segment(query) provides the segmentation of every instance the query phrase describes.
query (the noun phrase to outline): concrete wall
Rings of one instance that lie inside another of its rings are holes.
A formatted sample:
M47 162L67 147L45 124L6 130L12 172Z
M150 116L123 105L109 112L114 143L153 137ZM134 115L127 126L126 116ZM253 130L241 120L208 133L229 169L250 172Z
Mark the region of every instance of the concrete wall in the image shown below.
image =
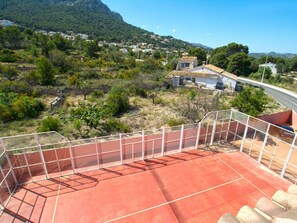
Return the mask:
M222 76L221 79L225 86L227 86L229 88L235 89L237 83L238 82L234 80L224 76Z
M273 114L261 116L257 118L276 125L288 124L292 124L292 110L288 110L290 111L281 112ZM297 118L296 114L295 117Z

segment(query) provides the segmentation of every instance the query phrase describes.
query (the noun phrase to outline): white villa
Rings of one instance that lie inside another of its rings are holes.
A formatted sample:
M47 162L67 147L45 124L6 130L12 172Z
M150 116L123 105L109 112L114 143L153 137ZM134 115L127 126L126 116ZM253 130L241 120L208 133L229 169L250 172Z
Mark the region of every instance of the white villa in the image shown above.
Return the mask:
M259 67L263 67L270 68L271 71L273 75L277 74L277 65L273 63L269 62L270 63L260 64Z
M192 83L193 84L199 86L205 87L211 89L224 89L226 88L235 90L237 83L238 78L237 76L211 64L205 65L197 66L197 57L183 57L178 61L177 67L175 71L173 71L169 74L172 80L172 85L175 87Z

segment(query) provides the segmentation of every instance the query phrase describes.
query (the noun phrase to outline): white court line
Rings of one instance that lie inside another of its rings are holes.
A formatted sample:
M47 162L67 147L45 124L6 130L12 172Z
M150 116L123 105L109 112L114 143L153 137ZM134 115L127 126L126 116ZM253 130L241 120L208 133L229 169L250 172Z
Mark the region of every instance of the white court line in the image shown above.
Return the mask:
M52 220L52 223L54 223L54 221L56 213L58 201L60 192L61 185L61 181L59 184L57 195L57 196L55 204L54 209Z
M258 190L264 195L268 198L270 199L270 196L269 196L263 191L250 181L247 179L245 177L232 167L219 157L215 154L214 154L218 159L231 169L244 179L254 187Z
M241 177L239 178L225 183L209 188L208 188L204 190L196 192L192 194L187 195L183 197L178 198L168 202L162 203L158 205L135 212L129 214L116 218L106 221L104 222L107 223L111 222L125 218L141 213L154 209L170 204L178 201L192 197L208 191L224 186L235 182L241 180L245 178Z

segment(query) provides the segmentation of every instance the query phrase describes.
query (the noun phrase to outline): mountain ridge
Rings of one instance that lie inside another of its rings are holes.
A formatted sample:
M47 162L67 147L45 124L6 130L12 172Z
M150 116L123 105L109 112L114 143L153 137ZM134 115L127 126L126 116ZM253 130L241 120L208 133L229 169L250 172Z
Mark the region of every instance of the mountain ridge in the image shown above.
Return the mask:
M63 32L72 31L77 33L81 33L99 37L105 40L120 42L144 42L156 44L161 47L178 48L180 49L194 46L191 43L173 38L169 38L165 36L161 37L158 35L127 23L124 20L120 14L109 9L110 8L99 0L4 0L0 2L0 19L7 19L23 26L35 29L40 29L48 31L58 31ZM158 36L157 38L153 37L147 38L151 36Z

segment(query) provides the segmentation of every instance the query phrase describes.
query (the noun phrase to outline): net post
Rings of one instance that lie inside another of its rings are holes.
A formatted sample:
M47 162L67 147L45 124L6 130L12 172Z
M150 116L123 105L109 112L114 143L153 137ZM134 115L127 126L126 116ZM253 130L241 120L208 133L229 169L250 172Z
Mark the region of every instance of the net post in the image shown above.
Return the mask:
M45 161L42 150L42 147L39 141L38 135L37 134L33 135L35 136L35 139L39 148L40 157L41 157L42 164L45 174L46 178L49 179L48 173Z
M98 166L98 169L100 169L100 165L99 152L98 143L97 136L95 136L95 140L96 150L96 154Z
M144 130L142 130L142 160L144 160L145 156L145 139Z
M165 127L163 127L162 130L162 143L161 152L161 156L164 156L164 152L165 142Z
M76 171L75 168L73 155L72 150L72 146L70 141L66 138L67 142L68 142L68 146L70 158L73 172L75 175Z
M182 124L181 128L180 141L179 148L179 152L183 151L182 150L183 142L183 136L184 128L184 124Z
M218 110L216 113L215 121L214 119L213 125L211 138L210 142L210 146L214 145L213 144L213 142L215 134L216 128L216 124L218 116Z
M266 131L265 136L261 149L258 160L259 164L261 160L263 155L264 151L267 141L269 133L269 131L271 124L268 124L267 130Z
M240 152L244 151L243 150L244 145L248 130L249 126L249 124L248 124L250 116L249 115L246 122L246 126L244 132L244 133L241 144L240 148Z
M227 129L225 141L227 142L229 134L231 124L232 116L232 109L230 112L230 115Z
M123 163L123 152L122 139L122 135L120 132L119 136L120 150L120 156L121 166Z
M199 144L200 134L201 126L201 122L199 122L198 125L197 134L196 138L195 149L197 149Z
M294 138L290 147L290 149L286 158L283 168L281 172L281 177L283 177L285 173L286 169L291 157L293 152L295 148L296 139L297 137L297 135L296 132Z

